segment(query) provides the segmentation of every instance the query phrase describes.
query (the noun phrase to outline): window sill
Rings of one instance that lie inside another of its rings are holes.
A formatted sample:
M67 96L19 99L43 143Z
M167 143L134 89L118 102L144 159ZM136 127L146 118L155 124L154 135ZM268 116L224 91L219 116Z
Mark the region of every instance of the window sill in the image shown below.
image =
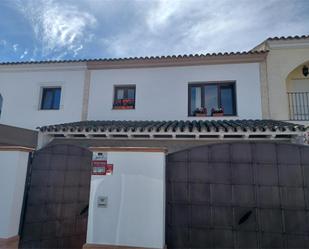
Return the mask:
M133 110L136 108L132 106L119 106L117 107L113 107L112 110Z
M192 116L188 115L189 118L198 118L209 119L213 119L213 118L217 119L221 119L228 118L228 119L233 118L237 118L240 116L236 115L225 115L209 116Z
M61 108L57 109L37 109L40 111L59 111L60 109Z

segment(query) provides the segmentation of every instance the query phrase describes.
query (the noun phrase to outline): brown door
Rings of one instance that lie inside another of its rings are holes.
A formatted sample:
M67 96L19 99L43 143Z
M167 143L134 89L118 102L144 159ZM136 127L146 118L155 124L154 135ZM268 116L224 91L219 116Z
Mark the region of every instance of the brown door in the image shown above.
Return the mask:
M167 160L167 184L166 237L167 247L171 249L180 248L309 248L309 147L299 145L258 142L230 143L214 144L190 149L168 155Z
M55 145L43 149L35 153L30 169L30 179L27 189L26 198L24 208L24 214L22 218L20 248L81 248L86 241L87 223L87 207L89 199L91 168L91 152L83 148L70 145Z

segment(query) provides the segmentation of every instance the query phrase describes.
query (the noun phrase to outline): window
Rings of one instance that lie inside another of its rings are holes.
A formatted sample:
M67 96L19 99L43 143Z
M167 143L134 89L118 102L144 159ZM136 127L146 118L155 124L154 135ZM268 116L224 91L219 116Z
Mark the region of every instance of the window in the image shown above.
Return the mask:
M129 86L115 86L114 94L114 98L113 109L135 109L135 95L136 87L131 85Z
M60 108L61 90L61 88L59 87L50 87L46 88L43 88L42 92L41 109L42 110L59 110Z
M235 87L235 82L230 82L228 83L211 83L193 84L189 84L189 116L231 116L236 115L236 110Z
M0 95L0 116L1 118L2 108L3 102L3 98L1 94Z

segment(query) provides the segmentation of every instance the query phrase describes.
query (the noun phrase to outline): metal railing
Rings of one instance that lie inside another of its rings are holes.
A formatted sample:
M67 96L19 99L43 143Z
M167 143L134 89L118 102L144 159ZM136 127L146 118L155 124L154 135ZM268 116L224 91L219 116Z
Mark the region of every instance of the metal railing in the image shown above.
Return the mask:
M309 120L309 92L288 92L287 95L288 93L289 108L290 120L297 120L301 121L305 120Z

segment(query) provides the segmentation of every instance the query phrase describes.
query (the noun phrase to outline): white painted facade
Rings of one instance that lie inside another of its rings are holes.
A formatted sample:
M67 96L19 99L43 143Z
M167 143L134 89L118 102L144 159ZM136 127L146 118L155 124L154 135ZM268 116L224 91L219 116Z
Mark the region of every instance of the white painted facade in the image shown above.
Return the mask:
M228 64L178 67L145 68L127 69L94 70L91 74L90 94L89 99L88 120L185 120L200 119L199 117L188 117L188 83L194 83L236 81L236 104L237 116L223 118L238 119L262 119L261 102L260 78L259 71L259 63L246 63L244 64ZM136 99L135 110L113 110L114 85L136 85ZM201 119L222 119L222 117L204 117Z
M217 119L262 119L289 120L289 107L287 91L308 91L308 77L301 75L301 69L303 65L308 65L309 46L308 38L281 40L267 40L255 49L269 49L268 55L263 58L250 59L251 54L239 61L231 61L228 56L220 59L220 64L214 64L178 66L176 58L173 64L165 64L164 59L159 66L140 63L131 65L132 61L128 60L120 60L116 62L99 62L97 67L92 67L86 62L47 63L7 65L0 65L0 94L3 98L0 119L0 123L20 127L34 129L39 126L85 120L185 120L200 119L204 120ZM188 83L221 82L232 81L236 83L236 109L237 115L221 117L189 117L188 112ZM135 110L113 110L114 87L120 85L136 85ZM56 87L62 87L60 110L40 110L43 87ZM200 63L209 63L206 59Z
M259 63L226 64L176 67L177 66L149 68L115 69L87 70L86 63L77 63L49 64L44 64L0 66L0 93L3 98L3 103L0 123L20 127L34 129L39 126L62 123L81 121L83 116L90 120L184 120L201 119L198 117L188 117L188 83L234 81L236 85L236 106L237 116L223 117L230 119L258 119L262 117L261 106ZM114 87L118 85L136 85L136 106L134 110L113 110ZM43 87L61 87L60 110L40 110ZM203 117L202 119L222 119L222 117ZM89 99L84 95L89 91ZM91 74L86 77L86 72ZM86 86L89 80L89 87Z
M72 65L68 63L60 65L50 64L37 65L3 66L0 67L0 93L3 98L2 111L0 119L0 123L3 124L25 128L34 129L39 126L67 122L81 121L83 93L85 69L85 65L80 65L76 64ZM42 87L61 87L61 98L59 110L40 110Z
M107 152L107 161L114 165L114 171L112 175L106 176L98 176L92 175L89 206L87 237L87 244L119 245L140 247L147 248L164 248L165 242L165 153L161 152ZM108 197L107 207L97 207L98 197Z
M3 239L9 238L18 235L22 205L23 201L24 190L27 168L28 158L29 152L13 151L0 151L0 169L1 167L0 181L0 238Z

